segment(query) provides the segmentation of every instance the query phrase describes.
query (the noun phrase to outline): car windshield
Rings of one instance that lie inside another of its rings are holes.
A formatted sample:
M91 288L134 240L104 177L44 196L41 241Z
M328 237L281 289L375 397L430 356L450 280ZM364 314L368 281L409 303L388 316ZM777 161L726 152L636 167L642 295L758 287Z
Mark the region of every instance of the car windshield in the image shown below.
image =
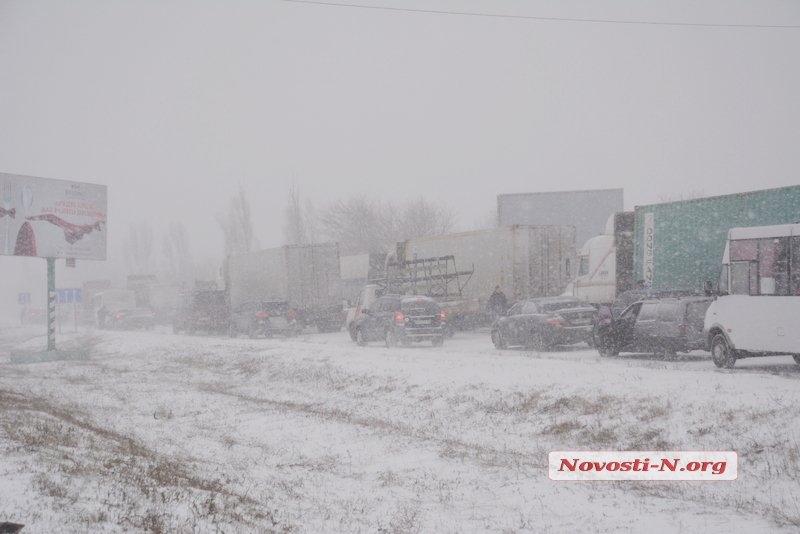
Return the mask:
M423 310L428 313L437 313L439 310L439 306L435 301L425 298L414 298L410 299L404 299L402 302L402 311L415 310Z

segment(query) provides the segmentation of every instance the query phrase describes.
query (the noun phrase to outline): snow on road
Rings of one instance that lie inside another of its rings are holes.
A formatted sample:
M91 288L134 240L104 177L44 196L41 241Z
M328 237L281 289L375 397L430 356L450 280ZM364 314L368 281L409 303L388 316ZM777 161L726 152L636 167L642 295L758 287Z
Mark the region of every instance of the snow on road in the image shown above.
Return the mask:
M10 347L43 347L41 336L24 342L25 330L3 329L0 338L0 521L26 523L25 532L84 531L217 532L794 532L800 525L800 442L798 432L800 369L789 357L744 360L732 371L717 370L702 351L669 362L635 354L604 360L586 346L545 353L494 350L486 332L460 333L441 348L415 346L410 348L356 347L344 333L305 335L296 339L246 339L129 332L90 332L65 336L59 346L82 345L91 348L90 360L27 364L9 363ZM739 478L732 482L554 482L547 477L547 453L553 450L731 450L739 453Z

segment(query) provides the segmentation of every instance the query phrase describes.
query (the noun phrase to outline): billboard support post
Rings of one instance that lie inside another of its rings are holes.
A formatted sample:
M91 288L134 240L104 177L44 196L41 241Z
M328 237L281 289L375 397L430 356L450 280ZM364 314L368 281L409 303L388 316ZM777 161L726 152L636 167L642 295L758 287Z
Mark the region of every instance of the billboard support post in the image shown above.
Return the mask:
M47 322L47 350L51 351L55 350L55 336L56 302L55 279L55 258L46 258L47 264L47 291L48 299Z

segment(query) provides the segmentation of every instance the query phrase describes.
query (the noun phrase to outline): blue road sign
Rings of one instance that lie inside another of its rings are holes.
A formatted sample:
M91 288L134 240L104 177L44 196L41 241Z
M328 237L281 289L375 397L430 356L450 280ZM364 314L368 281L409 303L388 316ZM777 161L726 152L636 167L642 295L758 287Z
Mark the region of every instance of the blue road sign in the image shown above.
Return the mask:
M30 305L31 301L31 295L28 291L23 293L19 293L18 296L18 304L21 305Z
M80 303L82 295L81 294L81 288L63 288L59 289L56 289L56 294L57 302L61 304L68 303Z

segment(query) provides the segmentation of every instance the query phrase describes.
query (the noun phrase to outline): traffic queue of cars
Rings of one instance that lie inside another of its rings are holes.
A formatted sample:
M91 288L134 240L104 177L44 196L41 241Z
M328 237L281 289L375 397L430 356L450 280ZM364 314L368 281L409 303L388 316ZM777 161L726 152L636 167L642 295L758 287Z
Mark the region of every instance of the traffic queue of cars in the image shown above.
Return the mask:
M602 356L616 356L622 352L637 353L649 353L662 358L674 357L678 352L689 352L695 350L708 350L704 327L705 315L714 298L709 296L701 296L685 292L669 292L653 293L642 291L632 291L620 296L613 306L598 310L579 299L571 297L555 297L532 299L514 304L505 315L495 322L490 333L495 347L499 349L517 346L535 350L547 350L557 346L583 342L595 347Z
M299 334L303 327L302 318L290 306L288 302L280 300L252 300L243 302L231 310L226 292L222 290L210 289L199 290L183 295L173 318L173 332L178 333L185 332L191 334L198 332L213 334L228 334L231 338L243 334L252 338L259 337L271 337L275 335L292 336Z
M536 351L553 350L561 346L584 343L596 348L601 356L616 356L622 353L647 353L664 358L674 357L677 353L708 349L704 325L705 315L715 298L683 292L648 292L637 290L622 294L613 306L598 309L579 298L566 296L533 298L514 303L496 318L490 329L491 342L499 350L517 347ZM408 346L421 341L438 348L452 332L448 327L447 314L435 300L427 296L386 294L377 291L347 313L345 324L352 340L361 346L380 341L387 347ZM296 336L304 330L304 320L284 301L247 301L229 311L224 291L194 291L181 302L173 322L174 332L226 333L232 337L244 335L251 337ZM155 322L151 312L136 309L111 316L109 326L117 328L152 328ZM720 368L724 365L715 356L714 361Z

